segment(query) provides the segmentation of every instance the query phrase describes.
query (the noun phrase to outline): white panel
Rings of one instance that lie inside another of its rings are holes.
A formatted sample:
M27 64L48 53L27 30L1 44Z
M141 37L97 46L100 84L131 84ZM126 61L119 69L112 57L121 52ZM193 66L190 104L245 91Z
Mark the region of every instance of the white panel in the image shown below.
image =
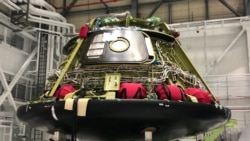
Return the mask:
M2 42L0 45L0 64L4 71L9 72L14 74L19 70L21 66L28 56L28 54L21 51L15 48L14 48L9 45Z
M244 16L243 18L233 19L228 19L213 21L195 22L191 23L171 25L173 27L181 34L179 39L181 42L185 51L190 58L198 68L202 75L212 75L235 74L241 74L248 73L249 68L248 63L248 51L246 33L244 29L245 24L250 22L246 21L243 22ZM220 58L219 62L216 61Z

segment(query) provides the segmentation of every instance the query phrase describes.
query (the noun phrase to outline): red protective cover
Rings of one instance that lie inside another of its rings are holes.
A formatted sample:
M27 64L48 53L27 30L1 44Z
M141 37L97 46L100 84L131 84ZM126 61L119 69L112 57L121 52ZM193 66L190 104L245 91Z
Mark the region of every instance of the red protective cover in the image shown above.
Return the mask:
M87 34L89 30L88 26L84 25L86 26L82 26L79 33L78 37L81 38L86 38L87 36Z
M120 85L120 89L118 91L116 95L117 98L128 99L142 99L147 97L147 92L144 86L142 85L144 84L138 83L129 83L125 82Z
M75 91L75 88L71 85L65 84L67 85L62 85L62 86L58 88L60 89L57 89L55 93L55 97L62 99L69 93Z
M154 89L158 97L158 99L162 99L161 100L165 99L177 101L180 100L185 101L185 97L184 92L182 89L183 88L177 87L179 86L173 85L160 84L156 86L155 89Z
M198 88L187 88L186 90L185 88L185 93L193 96L196 97L199 103L203 103L210 104L212 103L211 96L208 92Z

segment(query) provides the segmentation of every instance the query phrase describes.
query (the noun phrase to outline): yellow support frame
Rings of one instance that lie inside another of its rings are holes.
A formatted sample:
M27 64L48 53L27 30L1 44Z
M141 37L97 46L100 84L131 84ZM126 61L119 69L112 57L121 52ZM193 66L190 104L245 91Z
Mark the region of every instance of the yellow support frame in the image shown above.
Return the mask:
M70 56L67 61L60 74L60 75L55 83L52 88L48 95L46 95L44 96L52 97L54 94L56 90L60 84L63 79L65 75L71 67L72 63L76 58L76 56L84 40L85 39L78 39L76 45L74 49L70 55Z
M213 141L226 129L224 128L232 127L237 124L237 121L233 119L229 121L226 125L222 126L219 127L209 132L211 132L211 135L210 135L206 137L204 137L204 141Z

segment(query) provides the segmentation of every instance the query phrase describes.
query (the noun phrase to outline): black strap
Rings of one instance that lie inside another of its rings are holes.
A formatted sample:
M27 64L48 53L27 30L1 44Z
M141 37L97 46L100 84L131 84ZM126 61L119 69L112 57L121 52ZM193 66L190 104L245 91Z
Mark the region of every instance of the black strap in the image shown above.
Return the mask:
M59 101L62 89L61 90L61 86L58 86L58 87L55 92L59 91L56 96L56 100L54 101Z
M141 100L143 98L142 93L142 88L138 88L134 96L132 97L135 98L139 97ZM125 88L121 90L119 97L122 98L126 99L127 97L127 92Z
M77 108L78 98L75 98L73 103L72 118L72 126L71 137L71 141L76 141L77 137L76 134L77 136L77 128L78 124L77 119Z
M125 88L124 87L120 93L120 98L125 98L126 100L127 96L127 93Z
M58 88L61 90L57 93L56 100L57 101L59 101L61 94L62 89Z
M136 92L133 98L137 98L137 97L139 94L139 98L142 99L143 98L142 95L142 89L139 87Z
M182 101L186 101L185 93L182 87L180 86L176 86L179 88L181 95Z
M170 90L168 89L167 85L161 84L162 87L165 93L168 98L168 100L171 100L172 99Z
M82 88L79 92L76 93L80 93L76 96L79 98L82 98L86 96L86 89ZM72 97L73 99L74 94Z

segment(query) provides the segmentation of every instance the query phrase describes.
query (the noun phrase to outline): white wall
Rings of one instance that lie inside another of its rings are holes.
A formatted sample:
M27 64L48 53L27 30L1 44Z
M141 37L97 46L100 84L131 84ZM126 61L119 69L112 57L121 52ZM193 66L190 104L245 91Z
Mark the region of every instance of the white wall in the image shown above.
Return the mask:
M198 69L204 76L211 75L239 74L249 73L249 51L247 38L248 38L247 34L249 34L247 29L250 24L250 22L243 20L250 19L247 17L243 17L238 19L225 19L209 21L205 21L189 23L174 24L170 26L180 32L180 36L179 39L182 44L183 49L184 49L190 58L198 68ZM229 23L233 21L235 23Z
M28 56L28 53L23 52L18 49L15 48L4 42L3 42L1 43L0 44L0 64L3 69L5 72L9 72L15 74L20 68L21 67Z
M179 39L181 43L183 48L193 63L205 78L205 79L215 95L219 98L222 104L231 108L232 110L232 119L237 119L237 124L234 128L240 131L244 130L245 126L249 123L250 119L250 91L249 54L249 45L250 37L249 39L250 29L249 31L250 24L249 17L241 17L237 18L214 20L185 23L175 24L169 25L174 28L181 33Z

